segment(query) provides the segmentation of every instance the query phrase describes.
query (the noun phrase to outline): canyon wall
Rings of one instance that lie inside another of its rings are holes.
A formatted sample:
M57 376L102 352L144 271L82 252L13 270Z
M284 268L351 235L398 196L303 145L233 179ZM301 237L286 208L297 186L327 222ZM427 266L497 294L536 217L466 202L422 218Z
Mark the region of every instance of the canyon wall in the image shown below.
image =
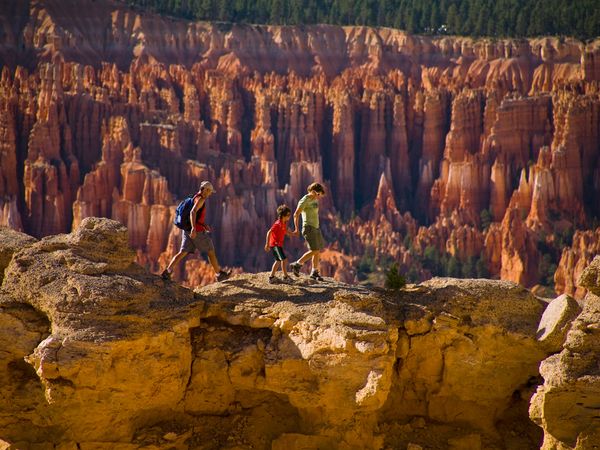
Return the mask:
M289 449L437 449L466 450L541 449L593 449L600 437L597 336L600 322L600 255L583 270L577 284L588 291L584 302L563 294L546 303L512 281L436 278L395 291L345 284L332 279L319 283L301 277L293 283L269 284L267 272L236 275L227 281L191 290L152 274L136 263L127 228L117 221L95 217L83 219L75 231L38 240L5 227L0 228L0 445L5 450L76 449L220 449L224 448Z
M270 257L260 249L278 203L294 207L310 181L323 181L329 192L321 208L324 235L330 245L323 258L323 273L351 283L359 278L358 267L366 255L381 267L393 260L415 281L436 274L493 277L532 286L541 284L582 298L585 294L576 279L600 247L600 40L585 44L572 39L497 40L412 36L398 30L332 26L288 27L193 23L130 9L121 3L107 1L10 1L0 4L0 214L0 224L40 237L72 231L89 216L110 217L126 225L138 262L157 273L179 249L181 235L171 222L177 201L197 189L201 180L210 179L218 191L209 201L207 216L221 263L248 271L262 270L270 265ZM175 270L175 278L190 286L213 281L211 270L200 257L190 257ZM292 259L303 250L301 241L292 238L287 246Z
M86 217L73 232L37 240L17 232L0 228L0 273L4 275L0 290L0 448L12 450L55 449L304 449L308 448L337 449L428 448L435 449L538 449L542 441L542 430L527 418L529 399L539 381L538 364L562 345L561 333L549 332L555 345L550 349L536 335L545 304L519 285L504 281L437 278L397 291L372 290L331 280L321 284L302 277L292 284L269 285L266 273L236 275L227 281L191 290L162 279L135 263L136 253L128 244L129 231L116 220Z

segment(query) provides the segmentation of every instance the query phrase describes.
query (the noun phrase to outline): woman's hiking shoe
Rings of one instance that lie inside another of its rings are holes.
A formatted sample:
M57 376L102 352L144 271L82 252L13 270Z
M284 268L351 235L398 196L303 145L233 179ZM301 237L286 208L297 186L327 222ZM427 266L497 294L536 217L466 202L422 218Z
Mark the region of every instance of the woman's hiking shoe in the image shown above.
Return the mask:
M300 270L302 266L301 264L297 262L294 262L290 264L290 268L291 268L295 276L298 277L300 274Z
M164 281L168 281L171 280L171 273L166 269L161 273L161 277Z
M231 271L227 271L221 270L216 276L216 280L219 282L224 281L227 279L231 276Z
M318 281L324 281L324 278L320 275L318 271L313 271L310 276L311 279Z
M284 276L282 280L287 283L293 283L293 279L289 275L285 275L287 276Z
M269 279L268 280L270 284L276 284L278 281L276 276L269 276Z

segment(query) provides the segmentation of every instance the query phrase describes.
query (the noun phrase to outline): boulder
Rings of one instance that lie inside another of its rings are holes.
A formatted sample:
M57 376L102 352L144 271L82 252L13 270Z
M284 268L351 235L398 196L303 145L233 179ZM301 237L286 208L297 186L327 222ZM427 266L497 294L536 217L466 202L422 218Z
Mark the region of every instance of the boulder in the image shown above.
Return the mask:
M543 314L538 327L537 336L538 340L542 343L549 352L557 352L561 350L565 339L573 321L581 311L581 307L578 302L568 295L563 294L550 302Z

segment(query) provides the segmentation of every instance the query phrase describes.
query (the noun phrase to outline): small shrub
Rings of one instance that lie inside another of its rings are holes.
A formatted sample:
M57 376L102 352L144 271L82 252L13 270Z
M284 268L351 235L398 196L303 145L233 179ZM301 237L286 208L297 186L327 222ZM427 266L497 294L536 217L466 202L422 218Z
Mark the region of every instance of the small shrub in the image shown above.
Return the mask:
M406 281L404 275L400 274L397 263L393 263L386 272L385 285L387 289L397 290L402 289L406 285Z
M489 227L493 220L491 212L489 209L483 209L480 213L481 227L482 231L486 231Z

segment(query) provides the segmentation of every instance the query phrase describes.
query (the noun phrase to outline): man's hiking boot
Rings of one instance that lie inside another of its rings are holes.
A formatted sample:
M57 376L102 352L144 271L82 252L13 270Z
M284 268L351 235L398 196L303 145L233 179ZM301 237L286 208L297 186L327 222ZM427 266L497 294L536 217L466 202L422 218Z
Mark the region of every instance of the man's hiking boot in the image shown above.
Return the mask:
M317 281L324 281L324 278L320 275L318 271L312 271L310 278Z
M219 282L224 281L227 279L231 276L231 271L227 271L221 270L216 276L216 280Z
M166 269L160 274L161 278L165 281L170 281L171 279L171 273Z
M296 262L290 264L290 268L291 268L295 276L298 277L300 274L300 270L302 266L300 263Z

